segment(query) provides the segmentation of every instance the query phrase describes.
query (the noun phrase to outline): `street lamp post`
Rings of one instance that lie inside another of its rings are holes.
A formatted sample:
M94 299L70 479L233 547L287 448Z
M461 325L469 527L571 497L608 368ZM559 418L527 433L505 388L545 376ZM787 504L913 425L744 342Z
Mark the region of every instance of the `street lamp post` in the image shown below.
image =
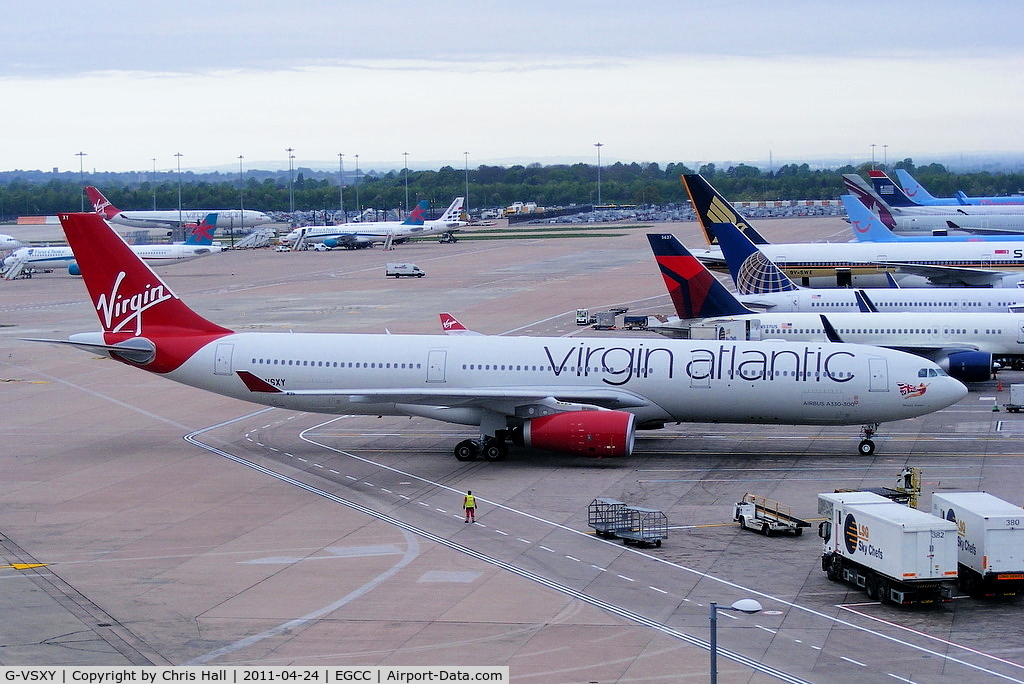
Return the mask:
M465 189L464 210L468 217L469 211L469 187L468 164L468 158L469 152L465 150L464 154L465 164Z
M355 153L355 169L354 184L356 196L356 206L357 216L361 215L361 207L359 201L359 155Z
M408 152L403 152L403 156L405 159L404 165L405 179L405 210L406 216L408 213L409 200L408 195L408 163L407 165Z
M343 191L343 161L344 153L338 153L339 159L339 203L343 219L343 222L347 223L347 217L344 210Z
M602 203L601 196L601 151L602 143L598 142L593 145L597 148L597 184L598 196L597 203L600 207Z
M84 184L84 157L88 154L81 151L75 154L75 156L79 156L80 162L80 202L81 206L80 211L84 212L85 195Z
M710 619L710 684L717 684L717 612L720 610L729 610L752 614L762 611L762 605L757 601L753 599L741 599L729 606L718 606L716 602L711 602L709 615Z
M182 193L181 170L181 161L182 153L179 152L174 155L177 159L177 173L178 195L178 211L179 215L178 226L175 232L174 239L176 240L183 239L184 231L182 217Z
M293 161L295 157L292 153L295 149L290 147L285 149L289 154L288 158L289 166L289 212L294 214L294 204L293 181Z
M243 155L238 155L239 165L239 182L240 204L240 224L239 229L244 230L244 182L242 162L243 162ZM232 231L232 245L233 241L234 231Z
M870 147L871 147L872 157L872 170L875 170L875 152L876 144L871 144Z

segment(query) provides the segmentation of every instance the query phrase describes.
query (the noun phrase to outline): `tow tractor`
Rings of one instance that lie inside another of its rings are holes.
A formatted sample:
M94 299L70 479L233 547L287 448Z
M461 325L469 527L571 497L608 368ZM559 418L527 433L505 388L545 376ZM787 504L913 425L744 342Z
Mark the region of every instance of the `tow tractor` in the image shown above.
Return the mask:
M803 528L810 527L810 523L792 515L789 506L747 492L734 508L734 521L738 522L742 528L758 531L766 536L770 536L777 533L790 532L797 536L802 534Z

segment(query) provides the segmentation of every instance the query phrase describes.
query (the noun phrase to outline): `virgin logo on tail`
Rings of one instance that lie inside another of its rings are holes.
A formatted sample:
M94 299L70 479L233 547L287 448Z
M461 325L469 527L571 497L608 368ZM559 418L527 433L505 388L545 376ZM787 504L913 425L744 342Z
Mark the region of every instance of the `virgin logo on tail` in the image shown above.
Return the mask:
M164 283L153 285L147 284L144 292L125 295L120 292L120 286L126 275L125 271L120 271L114 282L109 296L105 294L99 295L96 302L96 309L100 316L105 331L115 333L123 332L130 324L134 323L134 334L138 336L142 335L142 313L147 310L167 300L178 298Z

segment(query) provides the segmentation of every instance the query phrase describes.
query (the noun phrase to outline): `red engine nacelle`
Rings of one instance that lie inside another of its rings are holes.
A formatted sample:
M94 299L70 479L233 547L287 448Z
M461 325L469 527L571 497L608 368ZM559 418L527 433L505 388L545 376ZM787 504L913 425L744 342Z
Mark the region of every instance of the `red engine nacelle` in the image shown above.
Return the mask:
M524 446L597 457L606 456L626 456L632 454L635 438L635 417L631 412L591 410L558 413L529 420L522 428L522 442Z

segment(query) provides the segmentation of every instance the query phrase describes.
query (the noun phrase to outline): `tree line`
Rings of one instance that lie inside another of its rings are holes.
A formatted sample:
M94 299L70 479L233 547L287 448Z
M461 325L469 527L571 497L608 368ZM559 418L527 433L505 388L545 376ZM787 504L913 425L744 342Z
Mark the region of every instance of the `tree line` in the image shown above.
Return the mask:
M0 172L0 219L9 220L22 215L48 215L79 210L83 204L83 185L96 185L113 204L122 209L177 209L180 188L181 207L220 209L243 207L268 212L335 210L342 193L346 210L369 208L384 209L400 208L427 198L433 207L446 207L453 197L466 193L467 171L446 166L436 170L358 174L349 171L340 194L337 173L300 168L290 177L288 171L250 171L244 174L183 172L179 178L175 173L156 180L146 172L94 173L16 171ZM813 170L808 164L789 164L769 172L743 163L722 169L711 163L693 169L682 163L617 163L599 168L592 164L481 166L468 170L469 206L474 209L507 206L516 201L536 202L540 207L598 203L598 175L600 171L600 201L605 204L661 205L688 201L679 179L680 174L699 172L731 201L819 199L837 199L844 191L842 173L859 173L865 177L872 164ZM960 189L969 195L1007 195L1020 193L1024 185L1024 173L952 173L939 163L916 167L910 158L889 165L883 170L906 169L936 196L950 196Z

